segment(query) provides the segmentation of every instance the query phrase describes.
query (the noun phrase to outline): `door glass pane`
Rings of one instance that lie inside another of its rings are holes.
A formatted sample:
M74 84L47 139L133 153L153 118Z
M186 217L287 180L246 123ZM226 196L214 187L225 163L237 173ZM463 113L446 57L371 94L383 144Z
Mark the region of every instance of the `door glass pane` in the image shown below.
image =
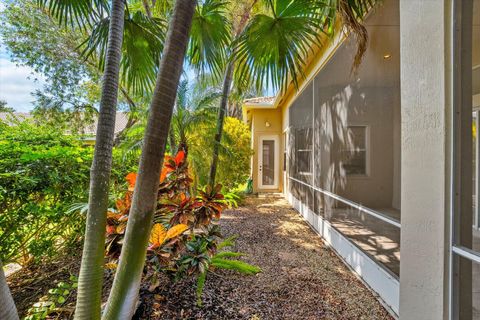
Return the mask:
M274 185L275 183L274 179L275 175L274 160L275 155L275 151L274 140L263 140L262 145L262 185Z

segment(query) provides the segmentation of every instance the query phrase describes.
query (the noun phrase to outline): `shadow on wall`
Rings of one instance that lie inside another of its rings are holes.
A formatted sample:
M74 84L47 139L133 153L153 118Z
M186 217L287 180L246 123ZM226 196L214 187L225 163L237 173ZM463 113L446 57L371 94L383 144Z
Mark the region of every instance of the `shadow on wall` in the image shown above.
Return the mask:
M357 146L354 145L354 140L352 131L349 127L349 121L348 116L350 112L358 113L358 109L365 109L365 95L361 94L359 89L352 85L348 85L341 91L335 93L336 88L322 88L325 97L330 97L321 102L317 110L319 111L315 118L315 127L320 129L315 138L315 150L318 150L319 159L315 161L316 167L316 171L315 184L323 189L334 193L338 193L346 188L347 180L347 173L344 166L346 160L355 155ZM328 208L333 205L330 198L326 204Z

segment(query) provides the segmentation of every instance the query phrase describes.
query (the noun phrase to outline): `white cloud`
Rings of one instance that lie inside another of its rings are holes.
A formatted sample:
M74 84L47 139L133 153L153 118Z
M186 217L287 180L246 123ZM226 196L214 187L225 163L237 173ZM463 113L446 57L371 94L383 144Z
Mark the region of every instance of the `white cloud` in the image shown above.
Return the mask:
M0 52L0 100L6 100L8 105L18 111L29 111L34 107L31 103L34 99L31 95L36 89L40 89L44 83L44 79L41 75L35 74L31 68L23 66L18 66L14 63L10 61L9 57L5 50L1 47ZM38 81L34 81L37 77Z

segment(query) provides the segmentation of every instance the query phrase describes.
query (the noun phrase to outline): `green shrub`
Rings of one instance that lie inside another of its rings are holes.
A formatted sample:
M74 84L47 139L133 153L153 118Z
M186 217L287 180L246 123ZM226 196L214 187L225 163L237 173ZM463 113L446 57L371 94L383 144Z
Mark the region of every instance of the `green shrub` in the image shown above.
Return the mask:
M231 190L245 183L250 174L250 159L253 153L251 147L250 132L248 126L238 119L231 117L225 117L224 128L217 169L216 182L224 186L224 190ZM212 133L214 123L197 127L195 132L189 138L189 157L192 163L195 175L199 185L202 186L207 185L211 161L214 132Z
M33 258L54 255L62 247L70 244L80 236L84 221L80 215L67 209L73 202L85 201L89 178L89 172L92 156L92 148L82 144L78 137L66 135L51 126L36 124L30 121L12 121L8 124L0 122L0 257L5 263L12 262L26 263Z

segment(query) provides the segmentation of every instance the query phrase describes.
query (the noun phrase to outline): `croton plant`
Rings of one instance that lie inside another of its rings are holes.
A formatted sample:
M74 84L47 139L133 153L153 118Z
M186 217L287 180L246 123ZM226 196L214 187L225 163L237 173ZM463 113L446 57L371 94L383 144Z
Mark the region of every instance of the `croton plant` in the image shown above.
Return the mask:
M179 250L192 236L208 233L208 229L212 227L212 221L220 218L221 212L225 209L226 205L220 192L221 184L212 189L208 187L204 190L198 190L198 196L192 195L191 185L192 181L188 171L188 167L184 152L180 150L175 157L166 155L161 173L156 210L154 214L154 222L149 241L148 255L156 255L163 262L172 259ZM137 176L137 173L130 173L125 177L129 187L123 198L116 201L116 210L107 212L107 240L106 253L113 263L118 258L127 223Z
M192 180L189 173L187 160L184 151L179 151L174 157L166 155L161 173L153 226L152 226L147 254L147 275L152 276L152 270L165 272L176 279L186 276L199 276L202 289L207 270L217 267L232 269L249 274L254 274L260 270L241 261L228 259L225 257L236 257L242 255L238 253L216 256L219 248L233 245L232 238L219 243L222 236L217 222L222 212L227 206L221 191L221 184L213 188L208 186L203 190L197 190L196 195L192 191ZM107 217L107 223L106 254L109 261L107 268L115 268L120 253L132 200L137 174L131 173L126 176L128 187L123 198L116 201L116 209L108 212Z

